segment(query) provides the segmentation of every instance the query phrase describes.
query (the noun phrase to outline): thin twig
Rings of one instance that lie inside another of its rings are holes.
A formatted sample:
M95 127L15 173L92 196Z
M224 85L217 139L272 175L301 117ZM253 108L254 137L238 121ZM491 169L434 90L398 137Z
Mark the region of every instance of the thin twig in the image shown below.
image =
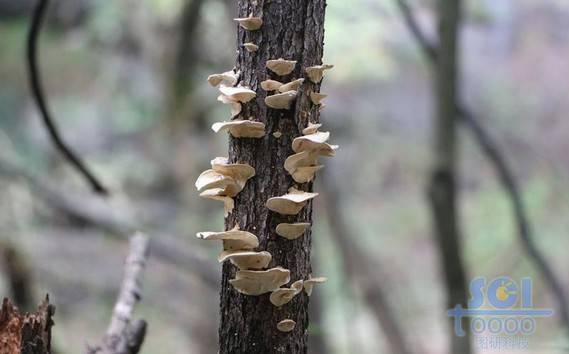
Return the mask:
M141 297L142 274L145 267L148 255L149 242L147 237L139 233L131 238L130 243L130 251L125 263L125 270L120 292L115 305L110 323L106 333L104 337L102 346L95 348L88 348L88 354L134 354L138 353L144 339L146 331L146 322L143 320L132 320L135 305L140 301Z
M569 313L568 300L563 287L557 278L553 270L535 244L532 230L516 179L504 156L480 121L462 102L458 102L457 110L460 120L472 134L487 158L494 167L499 180L510 199L517 225L519 238L527 254L534 262L539 271L543 274L545 281L549 286L557 301L562 323L569 332ZM405 0L395 0L410 31L421 48L424 55L432 65L436 64L438 53L438 47L429 41L420 27L410 8Z
M49 112L41 82L37 60L37 44L42 24L44 21L47 10L49 4L49 0L38 0L37 4L34 10L28 35L27 48L27 56L30 85L33 97L38 107L41 116L50 137L53 143L63 156L88 182L96 193L102 195L109 195L108 191L89 170L79 156L72 151L65 143L61 137L55 124Z

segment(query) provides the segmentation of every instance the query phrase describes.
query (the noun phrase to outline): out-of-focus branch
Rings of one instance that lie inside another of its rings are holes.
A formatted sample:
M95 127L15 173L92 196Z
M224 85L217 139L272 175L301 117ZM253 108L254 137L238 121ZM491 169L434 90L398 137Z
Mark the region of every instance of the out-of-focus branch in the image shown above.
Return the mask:
M32 175L26 171L2 159L0 163L0 175L7 178L25 180L31 189L35 192L35 196L39 197L56 210L73 219L78 220L92 227L108 232L119 239L124 240L131 234L140 228L141 223L117 216L118 211L110 208L100 200L91 198L83 198L72 193L67 193L43 180ZM219 275L213 267L195 251L187 247L182 247L175 241L180 238L171 236L158 230L145 230L153 235L150 241L153 253L157 259L185 270L194 274L209 287L217 291L219 284Z
M542 273L557 301L563 325L569 332L569 313L568 300L562 285L557 278L552 268L538 249L534 241L533 233L516 179L503 154L495 143L486 129L475 115L459 100L457 110L461 122L469 130L489 161L493 165L499 180L506 192L511 202L518 230L520 241L528 255L533 261L538 270ZM438 50L437 45L429 41L420 27L411 9L405 0L395 0L410 30L430 64L437 63Z
M142 274L146 264L148 255L149 241L147 237L139 233L130 238L130 251L125 263L125 270L120 292L114 308L110 324L103 339L103 343L100 347L87 349L89 354L138 354L145 337L147 324L144 320L132 320L135 304L140 301L141 297Z
M79 156L72 151L66 144L61 137L47 107L44 91L42 87L37 59L37 42L49 3L49 0L38 0L37 4L34 10L28 35L27 50L27 56L30 85L33 97L37 105L44 124L53 143L63 156L88 182L96 193L102 195L108 195L108 191L86 166Z
M330 234L336 244L341 257L346 278L354 281L361 290L364 299L382 329L393 354L407 354L411 353L403 333L401 326L391 308L386 297L380 282L373 273L374 266L370 264L368 257L360 250L356 244L348 239L348 227L342 214L338 208L341 204L338 200L336 190L330 180L330 176L323 174L319 180L322 190L323 200L322 204L326 212L330 230Z

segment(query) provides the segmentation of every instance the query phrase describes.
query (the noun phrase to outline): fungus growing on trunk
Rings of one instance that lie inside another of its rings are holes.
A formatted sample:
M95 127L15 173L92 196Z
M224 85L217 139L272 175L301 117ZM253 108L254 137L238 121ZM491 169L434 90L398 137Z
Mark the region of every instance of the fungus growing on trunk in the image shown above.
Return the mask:
M295 327L296 323L296 322L290 319L286 319L282 321L280 321L277 325L277 329L282 332L286 332L285 333L293 331Z
M327 281L327 278L325 277L319 277L315 278L310 278L307 280L305 280L303 284L304 288L305 291L308 296L311 296L313 289L314 285L316 284L323 283Z
M290 109L291 103L296 99L297 91L292 90L285 92L265 97L265 104L269 107L276 109Z
M205 231L196 233L196 237L203 240L221 240L223 243L223 249L227 251L247 250L251 250L259 246L259 241L256 235L246 231L240 230L239 226L235 226L232 230L220 232Z
M282 196L270 198L266 203L266 207L271 210L278 213L286 215L294 215L298 214L303 207L307 204L308 200L318 196L318 193L311 193L297 190L293 187L289 188L289 193Z
M282 85L278 88L279 92L284 93L288 91L298 91L305 79L303 78L301 78Z
M234 202L232 198L227 196L223 195L224 190L220 188L215 188L213 189L209 189L204 191L199 194L200 197L221 201L224 203L224 216L228 216L232 212L234 208Z
M240 270L258 269L262 269L267 267L270 262L272 258L271 254L266 251L257 252L253 251L240 250L236 251L222 251L219 255L217 260L221 263L230 260L232 264L236 265Z
M297 295L302 292L303 286L303 282L304 281L300 280L293 283L290 288L280 288L272 292L269 299L271 303L277 307L281 307L289 302Z
M207 79L211 86L216 87L221 85L228 86L233 86L237 83L238 79L238 74L236 73L232 70L219 74L215 74L209 75Z
M319 93L317 92L311 92L310 95L311 100L313 104L318 105L320 105L323 99L324 99L329 95Z
M243 270L237 271L235 278L230 280L229 283L239 292L246 295L251 295L255 296L274 291L290 281L290 271L281 267L276 267L271 269L263 271Z
M256 44L249 42L248 43L244 43L243 46L248 52L256 52L259 48Z
M308 228L312 225L309 223L279 223L276 228L276 233L281 236L289 240L294 240L298 238L303 235Z
M270 80L270 79L261 82L261 88L266 91L275 91L279 89L279 88L284 85L280 82L275 80Z
M236 138L262 138L265 134L265 124L261 122L258 122L250 120L232 120L234 121L217 122L212 125L212 130L217 133L223 130L228 130L231 135Z
M256 96L256 92L246 87L240 86L235 87L225 86L220 86L219 91L224 95L230 100L234 102L239 102L244 103L248 102Z
M218 96L217 100L222 103L225 104L229 104L231 108L231 114L232 118L236 116L241 112L242 108L242 107L241 103L232 100L228 97L222 94Z
M266 65L267 68L275 73L280 76L284 76L290 74L294 69L296 65L297 61L290 60L286 60L282 58L278 58L280 59L272 60L267 60Z
M308 135L316 133L318 130L322 125L323 124L317 124L310 122L309 122L307 127L301 131L303 135Z
M258 17L254 17L253 14L250 14L249 17L243 18L235 18L234 21L238 22L239 25L243 28L250 31L258 30L262 26L263 22L262 19Z
M327 70L331 69L335 66L331 65L328 65L325 64L321 65L313 66L306 68L305 72L310 80L311 81L316 84L320 83L324 75L324 71Z

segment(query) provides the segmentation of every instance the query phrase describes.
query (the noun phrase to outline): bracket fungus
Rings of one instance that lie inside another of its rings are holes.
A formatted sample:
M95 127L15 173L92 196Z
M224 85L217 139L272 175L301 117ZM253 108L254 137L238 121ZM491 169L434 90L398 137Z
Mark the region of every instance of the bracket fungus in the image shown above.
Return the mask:
M308 228L312 225L309 223L279 223L276 228L276 233L280 236L285 238L289 240L294 240L298 238L303 235Z
M307 295L311 296L313 289L314 285L316 284L323 283L327 281L327 277L319 277L315 278L308 278L310 279L304 281L303 283L304 289Z
M289 193L282 196L277 197L269 198L266 203L267 208L275 212L286 215L294 215L298 214L303 207L307 204L308 200L318 196L318 193L311 193L297 190L293 187L289 188Z
M292 284L290 288L279 288L272 292L269 299L272 304L277 307L281 307L289 302L297 295L302 292L303 286L303 280L298 280Z
M280 59L272 60L267 60L266 65L267 68L275 73L280 76L284 76L290 74L294 69L296 65L297 61L290 60L286 60L282 58L278 58Z
M221 263L230 260L232 264L236 265L240 270L257 269L262 269L267 267L271 260L272 256L269 252L265 251L258 252L247 250L239 250L235 251L222 251L219 255L217 260Z
M256 44L249 42L248 43L244 43L243 46L248 52L256 52L259 48Z
M235 18L234 21L238 22L239 25L243 28L250 31L257 30L261 27L263 23L262 19L258 17L254 17L253 14L250 14L249 17L243 18Z
M285 333L293 331L295 327L296 323L296 322L290 319L286 319L281 321L277 324L277 329L282 332L286 332Z
M270 79L261 82L261 88L266 91L275 91L279 89L279 88L284 85L280 82L275 80L270 80Z
M300 79L295 80L288 83L284 84L278 88L279 92L284 93L288 91L298 91L305 79L304 78L300 78Z
M195 185L201 197L217 200L224 202L224 208L226 217L234 209L234 202L232 198L236 196L244 187L248 179L255 175L255 171L250 165L244 164L229 164L226 158L219 157L211 161L212 168L201 173L196 181Z
M209 189L204 191L199 194L200 197L221 201L224 203L224 216L228 216L232 212L234 208L234 202L232 198L227 196L223 195L224 190L220 188L215 188L213 189Z
M259 295L273 291L290 281L290 271L281 267L276 267L264 271L242 270L237 271L235 278L228 281L238 292L247 295Z
M293 139L292 148L296 153L290 156L285 160L284 167L286 171L290 173L294 180L298 183L305 183L313 180L316 172L324 167L321 165L317 165L317 158L320 156L330 157L335 155L335 150L339 147L326 143L330 135L328 132L318 132L318 128L322 125L310 123L302 132L306 135Z
M291 103L296 99L297 91L292 90L285 92L265 97L265 104L269 107L276 109L290 109Z
M234 121L217 122L212 125L212 130L217 133L223 130L228 130L231 135L236 138L262 138L265 134L265 123L249 120L232 120Z
M239 75L232 70L219 74L215 74L209 75L207 80L211 86L216 87L221 86L219 85L228 86L233 86L237 83Z
M222 103L225 104L229 104L231 108L231 117L232 117L238 116L242 109L242 105L239 102L232 100L228 97L222 94L218 96L217 100Z
M315 105L319 105L321 104L323 99L325 99L328 95L316 92L311 92L310 94L310 98L313 104Z
M324 64L322 65L313 66L306 68L305 72L310 80L311 81L316 84L320 83L324 75L324 71L327 70L331 69L335 66L331 65Z
M246 231L241 230L237 225L232 230L219 232L206 231L197 233L196 237L203 240L219 240L223 241L223 249L226 251L234 251L251 250L259 246L259 241L256 235Z
M246 87L240 86L235 87L225 86L220 86L219 91L230 100L234 102L240 102L244 103L248 102L256 96L256 92Z

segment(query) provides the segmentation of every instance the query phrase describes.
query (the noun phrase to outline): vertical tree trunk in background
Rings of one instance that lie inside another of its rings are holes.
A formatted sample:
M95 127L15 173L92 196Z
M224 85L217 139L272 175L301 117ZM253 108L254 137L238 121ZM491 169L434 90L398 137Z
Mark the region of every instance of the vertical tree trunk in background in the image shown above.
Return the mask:
M290 110L276 110L268 108L263 101L267 93L260 88L260 83L270 77L285 83L304 76L305 67L321 64L323 48L325 0L281 0L263 1L238 0L238 17L247 17L250 13L263 19L262 28L256 31L247 31L238 27L238 56L236 66L241 73L240 83L256 91L258 97L242 107L241 118L253 117L257 120L265 123L267 134L261 139L230 139L229 156L230 162L248 163L256 169L256 175L235 198L235 209L226 220L226 228L230 229L237 224L242 228L257 235L260 242L259 250L267 250L273 257L270 267L281 266L291 271L291 282L301 279L307 279L311 273L310 257L311 237L310 232L292 242L276 235L275 230L277 224L283 222L312 222L312 205L311 201L297 216L286 216L271 212L264 206L268 198L286 194L289 188L295 185L291 177L284 169L284 160L293 153L291 146L293 139L301 135L301 131L309 122L319 121L318 107L310 105L307 90L319 91L319 86L306 79L298 94L296 102ZM227 262L223 266L223 272L221 293L220 354L232 354L307 353L308 297L304 292L294 297L292 301L279 309L270 303L268 294L257 296L241 295L227 282L235 276L234 266ZM279 77L265 68L266 60L281 58L298 61L294 71L285 77ZM278 332L276 324L284 319L292 319L297 322L295 329L289 333ZM253 41L260 49L252 54L242 49L241 44ZM312 191L312 183L297 186L304 191ZM273 133L279 131L283 135L279 138L274 137Z
M436 69L436 104L434 138L434 164L428 193L432 207L433 226L440 252L447 291L447 308L454 308L458 303L466 307L468 298L467 293L467 283L465 271L461 255L459 221L457 209L456 169L457 163L457 144L456 127L458 87L457 82L457 61L458 31L460 20L460 0L439 0L439 25L440 49ZM454 332L448 331L452 339L450 352L456 354L467 354L471 352L469 330L464 337L457 337ZM453 328L453 321L450 317L449 330Z

